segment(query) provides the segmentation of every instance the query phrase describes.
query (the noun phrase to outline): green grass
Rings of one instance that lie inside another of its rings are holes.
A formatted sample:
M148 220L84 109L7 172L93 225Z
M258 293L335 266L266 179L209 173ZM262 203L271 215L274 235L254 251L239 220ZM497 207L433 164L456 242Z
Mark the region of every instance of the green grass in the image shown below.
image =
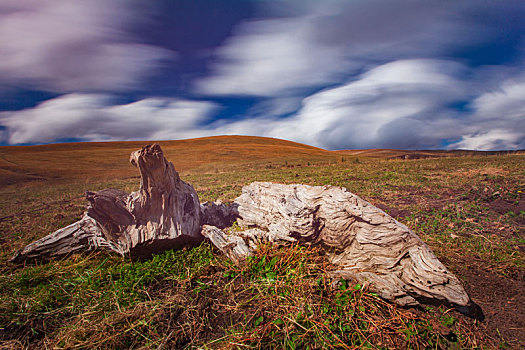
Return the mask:
M210 264L215 259L209 246L203 245L193 249L176 251L170 250L145 261L134 261L101 253L90 256L77 256L67 260L34 266L26 266L0 278L0 286L3 296L0 306L2 313L0 320L9 329L30 329L26 339L20 339L27 341L43 336L47 328L62 328L62 332L69 333L68 328L76 329L79 325L75 322L70 326L61 326L65 318L83 322L83 317L94 315L98 318L105 318L109 315L131 309L138 305L153 301L150 293L152 286L168 283L176 283L187 280L199 275L202 269Z
M130 192L138 188L138 178L127 177L100 180L32 182L2 187L0 191L1 232L0 271L0 344L7 348L43 347L54 348L285 348L289 349L356 348L388 349L393 348L490 348L507 343L507 339L496 339L482 330L477 323L443 307L429 307L425 310L405 310L385 302L362 286L350 282L330 280L327 273L331 268L317 249L294 246L277 248L263 245L256 256L240 266L234 265L207 244L180 251L167 251L148 260L135 261L106 254L76 255L64 260L33 266L16 267L5 262L15 251L33 240L79 219L85 207L83 191L112 187ZM525 268L525 255L519 247L525 245L523 213L516 209L523 203L525 188L524 156L464 157L408 161L360 158L344 155L330 160L312 157L246 161L241 164L212 163L182 173L183 180L194 184L201 201L221 199L229 202L241 193L242 186L254 181L343 186L390 213L403 212L398 218L416 232L439 256L453 262L458 258L476 257L497 274L507 276Z
M178 252L169 251L143 262L131 262L118 258L100 255L75 259L46 266L27 267L1 281L1 287L10 297L2 302L2 322L12 329L26 330L25 337L17 338L21 343L34 342L46 335L45 344L52 347L150 348L163 344L173 349L180 346L210 348L240 346L254 348L351 348L358 347L388 349L394 347L418 347L422 348L447 347L471 347L471 338L456 337L466 326L447 316L444 309L433 309L433 315L441 318L440 331L435 331L431 321L410 311L399 309L385 302L361 286L341 280L334 287L325 272L326 263L320 251L297 246L277 249L270 246L264 246L242 266L237 266L212 252L211 247L205 244L192 249Z
M249 260L246 267L240 271L240 275L248 280L242 284L248 286L247 294L243 297L249 298L243 307L256 307L257 313L241 326L242 330L228 335L222 342L240 344L259 348L322 348L331 347L348 349L358 347L362 348L425 347L467 345L457 340L449 341L446 337L434 332L429 322L408 312L394 308L360 285L341 280L334 286L322 269L323 258L305 248L295 247L275 251L263 246L258 255ZM453 326L453 322L447 322L446 327ZM239 275L229 275L234 278Z

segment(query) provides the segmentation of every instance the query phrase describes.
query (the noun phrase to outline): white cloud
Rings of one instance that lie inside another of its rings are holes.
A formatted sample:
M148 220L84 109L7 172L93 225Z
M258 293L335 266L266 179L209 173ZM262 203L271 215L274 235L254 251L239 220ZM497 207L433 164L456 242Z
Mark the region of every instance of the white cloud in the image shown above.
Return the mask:
M518 149L523 148L525 136L525 132L521 131L505 129L494 129L476 134L463 136L462 140L454 144L449 148L457 149L480 150L501 150Z
M472 104L473 107L476 111L477 119L492 119L496 117L500 120L518 121L525 119L525 75L520 77L505 80L493 91L486 92L474 100Z
M1 142L12 144L54 142L66 137L89 141L145 139L149 140L172 139L228 134L238 134L277 137L331 149L370 148L390 147L419 149L426 148L443 148L443 140L458 140L447 147L480 150L525 148L525 77L518 77L504 82L494 90L475 97L469 107L470 112L462 114L446 106L459 101L472 99L470 85L460 78L465 75L465 67L452 61L416 59L395 61L373 68L353 80L339 86L315 93L303 100L297 113L287 118L278 117L282 113L296 108L298 101L293 98L272 99L268 105L258 105L252 112L252 117L239 120L220 119L214 120L213 115L220 107L213 102L166 98L148 98L125 104L115 104L109 94L70 94L46 101L33 108L18 111L0 112L0 122L5 128L1 133Z
M66 138L94 140L168 139L223 134L241 134L279 137L331 149L392 147L401 148L440 148L454 140L449 148L500 149L525 148L525 77L507 78L520 68L504 66L466 68L470 62L468 54L454 63L455 52L477 48L483 42L497 42L500 23L508 24L515 32L521 14L514 0L505 3L490 1L437 2L374 0L311 2L297 1L263 2L277 18L246 21L234 29L233 33L212 56L211 74L194 83L195 92L206 95L248 95L265 97L248 110L244 119L222 119L214 121L211 115L218 106L211 102L161 98L150 98L123 105L115 105L107 91L140 88L141 83L168 59L173 59L175 53L161 48L136 43L126 30L138 17L126 1L4 0L0 5L0 88L15 86L70 93L29 109L0 113L0 141L11 143L44 143ZM471 101L464 110L457 110L451 105ZM327 86L324 90L314 93L310 91ZM295 111L295 115L281 118Z
M237 27L233 34L215 53L215 62L211 64L212 74L195 83L195 89L198 93L213 95L242 95L273 96L292 95L305 88L318 87L340 83L360 71L369 69L381 62L395 61L412 57L424 58L435 57L465 45L475 45L486 39L488 29L481 30L478 23L466 19L475 2L462 3L426 2L410 0L392 2L385 0L365 1L328 1L321 3L285 2L285 16L267 20L248 21ZM281 9L270 2L262 2L270 7Z
M449 148L457 148L483 150L525 149L525 76L524 75L503 81L495 90L482 94L471 102L472 113L468 118L469 124L464 134L459 141L450 145Z
M434 128L450 125L451 118L442 114L441 106L465 97L468 93L466 87L455 76L464 69L458 63L436 60L401 60L377 67L361 75L359 79L340 86L322 91L304 99L302 107L295 116L284 119L273 118L260 119L258 123L254 120L246 120L231 124L221 130L230 133L257 130L257 134L289 139L331 149L338 148L386 147L401 143L408 148L424 144L431 147L439 143L440 132ZM451 132L457 136L456 131Z
M125 104L116 104L108 94L70 94L46 101L33 108L18 111L0 112L0 122L5 128L1 133L1 142L12 144L54 142L66 137L89 141L145 139L149 140L172 139L228 134L239 134L276 137L332 149L395 147L418 149L443 147L443 140L458 140L447 147L482 150L525 148L525 77L505 81L495 90L477 96L469 107L471 111L462 115L447 106L459 101L472 99L470 85L461 79L465 72L464 66L450 61L417 59L395 61L373 68L351 81L313 94L303 100L297 113L287 118L278 117L282 113L296 108L298 101L292 98L277 99L267 105L259 105L252 111L252 117L239 120L220 119L214 120L213 115L220 107L213 102L166 98L148 98Z
M113 105L110 96L97 94L70 94L46 101L33 108L18 111L0 112L0 124L6 127L3 133L3 141L10 144L31 143L48 143L57 141L64 138L72 138L87 141L131 140L143 139L148 140L175 139L198 136L195 132L199 130L202 124L218 106L210 102L162 98L149 98L122 105Z
M244 95L277 96L295 89L318 85L332 81L337 81L338 75L348 70L349 66L341 57L342 52L340 48L328 46L313 46L310 41L312 24L308 18L288 19L274 19L248 22L237 28L236 35L229 39L226 44L217 51L218 62L214 66L214 74L196 83L196 90L201 93L215 95Z
M433 148L442 148L447 140L460 140L449 145L450 149L462 148L484 150L525 148L525 81L510 80L504 83L495 91L479 95L470 106L473 112L462 114L447 106L456 102L471 99L471 84L461 79L465 74L466 67L452 61L415 59L391 62L374 68L364 73L355 80L314 94L304 99L296 115L286 118L264 116L232 122L223 121L210 126L207 131L213 134L243 134L282 138L330 149L369 148L380 148L384 147L414 149Z
M5 86L11 85L57 92L122 90L135 89L142 80L150 75L167 60L173 60L176 53L157 47L135 43L126 33L126 27L134 14L126 2L116 0L106 1L99 0L89 1L50 0L44 1L16 0L7 2L0 7L0 75Z

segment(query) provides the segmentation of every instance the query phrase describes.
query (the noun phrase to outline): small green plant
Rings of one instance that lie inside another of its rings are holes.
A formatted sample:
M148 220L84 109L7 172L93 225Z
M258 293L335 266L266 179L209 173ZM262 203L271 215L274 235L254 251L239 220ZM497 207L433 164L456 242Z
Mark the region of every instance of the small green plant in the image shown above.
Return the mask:
M246 228L239 225L238 221L237 220L233 222L229 229L232 232L237 232L245 230Z
M449 314L446 313L441 316L441 322L444 326L449 327L453 326L457 320L455 317Z

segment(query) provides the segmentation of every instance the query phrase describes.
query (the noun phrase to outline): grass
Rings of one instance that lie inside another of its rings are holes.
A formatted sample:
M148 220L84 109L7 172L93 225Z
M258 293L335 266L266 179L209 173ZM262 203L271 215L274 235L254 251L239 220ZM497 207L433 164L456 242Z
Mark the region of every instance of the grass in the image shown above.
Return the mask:
M20 332L16 340L17 345L40 342L51 348L148 348L163 345L169 348L189 347L224 348L243 346L259 348L347 348L363 347L388 349L394 347L426 348L440 346L472 347L476 343L472 338L455 336L468 334L468 327L445 315L446 309L431 310L435 316L443 318L442 322L434 324L429 318L407 310L399 309L385 302L359 285L341 281L334 286L326 274L326 259L315 249L296 246L279 248L264 246L242 266L236 266L214 253L208 244L185 251L169 251L143 262L132 262L100 254L42 266L27 267L0 281L4 295L10 295L2 302L2 309L9 309L1 321L9 325L6 330Z
M519 329L513 332L507 324L482 324L443 307L429 306L423 309L402 309L387 303L362 286L350 281L332 281L326 273L331 269L315 247L260 247L257 255L238 267L207 244L180 251L167 251L148 260L134 261L102 253L75 256L46 264L17 267L5 262L15 251L31 241L79 219L85 207L83 192L111 187L130 192L138 188L137 172L131 166L118 163L113 170L109 161L99 161L106 150L112 159L123 158L138 145L123 143L109 149L109 145L89 145L88 149L98 152L95 156L76 144L62 151L59 146L45 146L46 158L65 151L49 168L40 164L35 150L20 150L2 149L2 159L21 164L8 166L9 178L0 189L0 348L205 348L276 348L299 349L336 348L341 349L370 348L374 349L411 348L417 349L518 347L523 340ZM451 270L463 276L464 265L472 261L505 281L519 281L525 269L525 226L523 213L525 174L522 168L525 155L449 157L410 160L374 158L330 152L272 140L221 138L222 154L207 155L213 144L209 139L199 139L192 153L186 149L192 143L172 144L167 156L180 169L178 162L184 154L182 178L194 185L202 201L219 199L231 201L240 194L242 186L254 181L343 186L386 211L413 229ZM93 176L80 170L88 164L105 176ZM467 288L482 288L471 281L464 279Z
M160 283L186 281L200 274L201 270L209 265L214 256L209 246L202 246L194 249L177 251L170 250L149 260L132 262L127 259L99 253L91 256L76 256L69 260L34 266L28 266L1 278L0 285L4 296L1 306L3 310L9 310L2 318L3 324L9 325L6 330L12 328L26 333L18 341L31 341L45 333L48 328L60 328L54 345L59 347L72 342L78 345L85 341L91 341L93 337L86 337L80 326L86 321L99 322L114 314L124 313L141 305L149 303L153 300L150 294L151 287ZM72 321L69 325L62 324L65 319ZM98 326L91 331L101 330ZM101 338L101 345L107 340Z

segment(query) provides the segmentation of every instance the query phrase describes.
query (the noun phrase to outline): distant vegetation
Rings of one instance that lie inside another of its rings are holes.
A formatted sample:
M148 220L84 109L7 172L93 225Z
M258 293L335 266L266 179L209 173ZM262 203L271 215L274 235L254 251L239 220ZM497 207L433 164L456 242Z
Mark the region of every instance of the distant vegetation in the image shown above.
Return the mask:
M287 248L261 247L258 254L242 266L235 266L206 243L198 247L181 251L167 251L148 260L134 261L102 253L72 256L66 260L18 268L6 262L22 246L80 218L85 207L84 191L112 187L130 192L138 188L138 172L128 162L129 153L143 146L144 142L72 144L0 148L0 348L182 348L333 348L348 349L363 347L382 349L399 348L517 348L525 345L525 297L522 292L525 279L525 154L482 155L478 153L412 152L389 150L348 151L333 152L281 140L249 137L220 137L190 140L160 142L167 157L181 173L182 179L193 184L202 201L221 199L227 202L239 195L243 185L256 181L343 186L383 209L416 232L463 282L468 293L483 309L488 319L480 323L440 305L417 309L401 309L385 302L357 283L329 280L324 272L328 270L316 249L293 246ZM410 161L410 154L425 155Z

